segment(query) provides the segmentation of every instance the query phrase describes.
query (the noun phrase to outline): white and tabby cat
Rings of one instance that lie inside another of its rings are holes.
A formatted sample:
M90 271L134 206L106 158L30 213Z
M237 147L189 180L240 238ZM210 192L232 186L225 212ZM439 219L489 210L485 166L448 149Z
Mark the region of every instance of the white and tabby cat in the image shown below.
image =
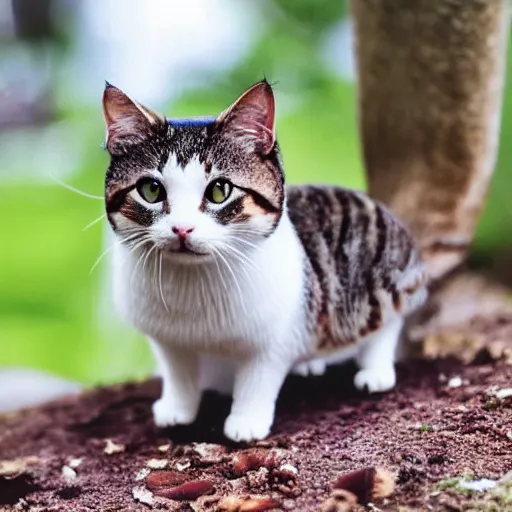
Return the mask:
M107 84L103 100L110 164L106 177L106 211L111 225L119 240L115 247L113 274L116 306L125 319L150 339L163 377L163 394L153 407L155 423L161 427L194 422L201 398L200 358L222 355L236 365L232 410L225 424L225 436L241 442L267 437L273 422L276 399L286 375L293 369L300 373L322 373L328 361L356 357L360 369L354 381L357 388L376 392L388 390L395 385L394 355L405 315L424 302L426 295L424 270L411 238L404 226L384 207L363 194L332 187L285 187L281 158L274 131L274 95L269 83L263 81L250 88L230 107L214 119L167 120L128 98L118 89Z

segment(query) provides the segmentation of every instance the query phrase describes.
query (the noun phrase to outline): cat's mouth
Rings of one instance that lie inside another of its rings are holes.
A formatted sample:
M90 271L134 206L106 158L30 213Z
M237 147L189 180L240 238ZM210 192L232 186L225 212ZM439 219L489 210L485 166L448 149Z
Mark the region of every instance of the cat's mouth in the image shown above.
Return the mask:
M169 249L169 252L175 254L186 254L194 256L206 256L209 254L199 252L199 251L189 248L185 246L181 246L177 249Z
M173 243L167 246L165 251L168 255L173 256L177 256L183 258L189 258L193 259L210 256L209 253L202 252L196 248L191 246L187 242L180 240L178 244Z

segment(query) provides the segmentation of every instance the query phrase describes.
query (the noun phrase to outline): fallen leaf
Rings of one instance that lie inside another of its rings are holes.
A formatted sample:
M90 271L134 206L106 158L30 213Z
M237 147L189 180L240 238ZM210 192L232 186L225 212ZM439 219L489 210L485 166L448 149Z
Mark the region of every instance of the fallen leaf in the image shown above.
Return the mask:
M154 491L155 495L178 501L191 501L195 500L201 496L211 493L213 490L213 484L207 480L197 480L193 481L187 482L172 488L161 488Z
M189 478L188 476L181 472L171 470L169 471L157 471L153 473L148 474L146 478L145 482L147 486L151 491L155 492L160 489L170 488L185 483Z

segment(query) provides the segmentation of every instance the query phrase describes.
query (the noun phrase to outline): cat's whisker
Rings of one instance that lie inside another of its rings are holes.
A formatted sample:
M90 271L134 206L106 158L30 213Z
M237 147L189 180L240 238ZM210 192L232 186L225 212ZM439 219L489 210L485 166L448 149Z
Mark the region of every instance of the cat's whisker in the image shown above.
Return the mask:
M91 268L91 270L89 270L89 275L91 275L99 264L100 264L103 259L114 247L117 244L125 243L129 241L133 238L139 235L137 234L131 234L126 237L119 240L114 240L114 243L99 255L99 256L93 264Z
M222 271L217 260L218 259L214 257L214 261L217 269L218 274L222 284L222 286L226 294L229 294L229 289L228 287ZM217 250L213 247L211 247L211 250L215 253L217 253Z
M135 266L134 266L130 280L130 286L131 284L132 286L134 277L136 276L137 268L141 262L147 255L154 246L154 244L151 249L147 250L144 246L149 243L151 243L149 239L149 237L146 237L137 245L132 249L132 253L133 252L137 249L142 249L140 256L137 259Z
M118 243L124 243L128 245L133 241L137 239L140 235L142 230L140 231L138 231L116 241Z
M223 242L223 247L240 263L241 267L248 279L247 280L251 286L254 281L254 275L250 275L245 267L249 267L258 277L263 279L269 289L274 293L276 292L275 285L266 277L266 273L260 268L248 256L231 245Z
M102 196L99 196L82 191L64 182L52 174L48 173L51 179L52 179L57 183L63 187L81 196L93 199L104 201L106 199Z
M254 274L251 275L250 270L251 270L260 277L262 274L249 260L245 260L236 254L231 251L230 248L225 248L228 253L239 265L239 267L244 274L246 278L248 285L253 288L255 287L254 282ZM270 289L273 289L270 285L267 279L265 279L265 283L266 282Z
M204 272L199 280L200 286L200 291L201 307L204 308L208 303L208 299L213 299L214 295L211 293L210 282L210 275L208 272Z
M152 246L146 254L146 255L143 262L142 271L144 272L146 265L148 259L152 252L156 249L157 249L157 245L155 244L152 245Z
M129 252L131 254L140 249L145 247L143 246L151 242L151 238L150 237L146 235L142 235L141 237L138 237L131 241L129 245L131 245Z
M161 252L160 254L159 263L159 285L160 295L164 306L168 314L170 315L170 312L166 303L163 291L162 284L162 260L163 256Z
M106 218L106 214L103 214L85 226L82 230L82 231L86 231L87 230L93 226L98 223L105 218Z
M129 236L119 240L114 240L113 244L104 251L97 259L92 266L89 272L89 276L92 274L95 269L106 255L114 248L115 244L125 243L128 239L136 235L129 235Z
M130 247L130 253L132 253L139 248L145 244L151 241L151 238L147 235L141 234L143 235L138 236L131 240L128 244Z
M233 245L238 244L242 244L255 250L261 251L262 249L263 248L246 240L242 239L238 239L233 241Z
M92 266L89 272L89 276L92 274L95 269L106 255L113 249L114 245L113 243L112 245L105 250L96 260Z
M250 260L250 259L238 251L230 245L226 243L222 243L218 245L220 245L230 256L234 257L237 261L241 263L240 268L245 272L247 277L250 277L245 268L246 264L251 267L251 269L258 273L256 268Z
M233 278L234 284L236 286L239 297L240 304L241 304L243 308L245 313L246 313L246 307L242 290L240 286L236 275L228 261L222 254L220 251L216 251L216 253L223 262Z
M259 269L255 266L253 261L245 254L241 251L236 248L233 243L224 242L220 242L219 245L231 254L238 257L239 261L246 262L256 273L260 273L262 269Z

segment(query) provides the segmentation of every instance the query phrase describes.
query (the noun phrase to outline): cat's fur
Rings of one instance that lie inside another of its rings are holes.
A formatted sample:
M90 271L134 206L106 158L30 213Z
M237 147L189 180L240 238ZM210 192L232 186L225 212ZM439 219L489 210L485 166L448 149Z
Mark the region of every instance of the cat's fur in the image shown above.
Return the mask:
M158 426L190 423L195 419L201 396L200 356L221 356L234 362L236 368L231 412L225 423L225 433L230 439L247 441L267 437L273 421L276 397L287 374L293 369L300 373L323 373L326 362L355 357L361 369L355 376L355 386L374 392L389 390L395 385L394 356L404 316L425 301L426 293L423 267L407 230L388 210L365 195L334 187L285 187L281 159L274 132L274 97L270 85L264 81L253 86L216 119L184 122L164 119L108 84L104 96L104 113L107 125L107 147L112 159L106 175L106 207L110 223L119 239L114 250L114 285L116 305L126 320L150 338L164 380L162 396L154 405L154 417ZM145 201L135 185L143 177L156 178L166 189L166 197L155 205ZM205 195L208 185L219 179L229 180L234 187L230 197L222 204L211 203Z

